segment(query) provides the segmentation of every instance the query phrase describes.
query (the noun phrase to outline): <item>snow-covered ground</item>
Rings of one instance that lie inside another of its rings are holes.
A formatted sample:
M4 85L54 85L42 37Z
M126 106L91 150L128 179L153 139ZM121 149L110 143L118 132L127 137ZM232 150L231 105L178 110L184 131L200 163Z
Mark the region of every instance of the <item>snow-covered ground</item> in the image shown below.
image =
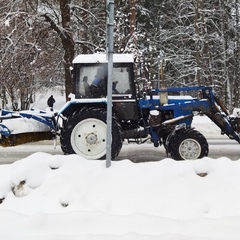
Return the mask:
M238 240L240 236L240 160L234 161L224 157L217 159L205 158L194 161L177 161L167 158L155 162L139 163L133 163L128 159L112 162L111 167L107 169L105 161L91 161L75 155L53 155L41 152L43 148L38 148L36 153L14 163L0 166L0 213L1 217L0 232L0 239L9 240L139 240ZM194 118L193 126L209 138L221 137L219 129L206 117L198 116ZM32 107L43 109L46 107L46 95L36 100ZM60 108L63 104L65 99L57 95L55 108ZM127 147L134 147L134 144Z
M134 163L127 159L120 161L112 162L111 168L106 168L106 161L90 161L75 155L53 155L41 152L36 149L36 153L26 158L11 164L0 166L0 213L1 217L0 232L0 239L9 240L15 239L22 240L113 240L117 239L126 240L149 240L153 239L164 240L238 240L240 236L240 161L232 161L226 158L215 159L207 158L194 161L176 161L167 158L160 161L144 163ZM199 116L195 118L194 123L196 128L206 134L219 135L219 130L208 118Z
M59 109L63 106L66 101L65 93L63 88L59 86L60 87L57 87L49 89L42 89L41 92L40 92L35 95L34 101L35 102L30 105L30 108L43 109L47 108L47 100L52 94L56 102L54 103L54 107L55 109Z

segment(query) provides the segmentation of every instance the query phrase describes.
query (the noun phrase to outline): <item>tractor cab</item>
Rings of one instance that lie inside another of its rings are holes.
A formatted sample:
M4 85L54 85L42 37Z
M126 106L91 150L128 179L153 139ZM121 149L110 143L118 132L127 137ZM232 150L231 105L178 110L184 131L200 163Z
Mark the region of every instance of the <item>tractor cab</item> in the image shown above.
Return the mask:
M75 99L88 99L96 103L97 99L107 97L108 66L106 54L92 54L88 55L80 55L75 58L73 62L74 69L73 70L73 91L72 91L75 95ZM118 116L124 119L133 119L138 117L137 111L136 94L134 79L134 63L132 55L128 54L113 54L113 73L112 94L113 108Z

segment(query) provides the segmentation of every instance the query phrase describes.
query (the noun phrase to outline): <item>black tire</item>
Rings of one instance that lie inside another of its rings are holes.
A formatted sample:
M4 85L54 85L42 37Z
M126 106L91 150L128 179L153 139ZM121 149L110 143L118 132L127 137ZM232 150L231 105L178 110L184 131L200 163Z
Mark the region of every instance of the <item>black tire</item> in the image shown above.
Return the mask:
M106 117L107 115L105 109L94 109L90 108L92 109L85 110L73 115L72 117L67 120L62 129L60 138L61 148L65 154L77 154L87 159L106 159L106 136L107 130ZM111 156L114 160L118 155L122 147L123 139L123 135L121 127L114 117L112 120L112 135Z
M200 158L202 158L208 155L209 149L207 141L205 137L199 132L193 129L185 129L177 131L170 140L169 145L169 151L173 159L178 160L184 160L188 159L192 160Z

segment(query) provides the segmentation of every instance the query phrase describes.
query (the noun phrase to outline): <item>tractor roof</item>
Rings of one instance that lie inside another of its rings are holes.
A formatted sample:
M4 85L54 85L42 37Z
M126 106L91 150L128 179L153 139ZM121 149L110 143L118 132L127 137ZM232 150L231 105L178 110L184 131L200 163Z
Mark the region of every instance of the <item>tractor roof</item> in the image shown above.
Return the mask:
M107 63L107 55L102 53L97 53L93 54L83 54L76 56L77 57L73 60L73 64L80 63ZM131 54L113 54L113 62L116 63L124 63L134 62L133 57Z

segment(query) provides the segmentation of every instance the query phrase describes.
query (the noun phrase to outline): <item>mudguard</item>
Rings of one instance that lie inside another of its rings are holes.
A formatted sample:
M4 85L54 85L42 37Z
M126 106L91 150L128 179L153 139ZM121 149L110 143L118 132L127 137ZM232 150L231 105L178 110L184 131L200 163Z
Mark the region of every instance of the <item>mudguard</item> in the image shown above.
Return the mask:
M169 143L170 143L172 138L176 132L183 131L181 130L186 129L186 125L185 123L181 123L181 124L175 126L175 127L170 133L167 138L165 142L165 148L167 153L170 153L169 148Z

